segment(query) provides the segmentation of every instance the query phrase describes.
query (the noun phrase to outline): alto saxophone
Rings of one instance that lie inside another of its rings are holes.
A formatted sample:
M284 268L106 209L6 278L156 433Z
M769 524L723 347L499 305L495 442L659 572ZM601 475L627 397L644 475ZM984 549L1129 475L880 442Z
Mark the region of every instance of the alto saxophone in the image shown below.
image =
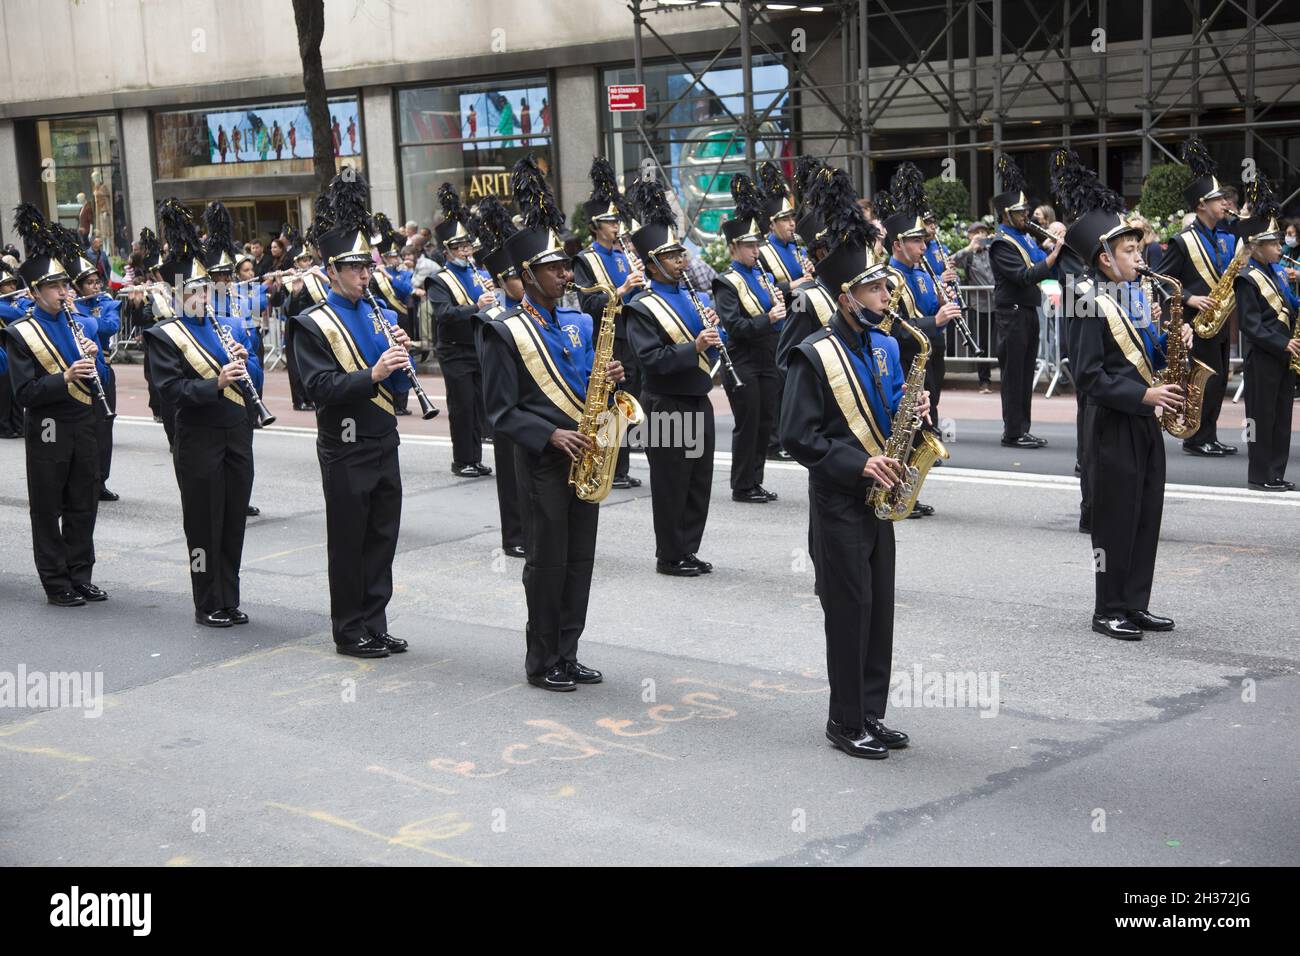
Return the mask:
M1193 320L1193 327L1197 336L1201 338L1211 338L1218 334L1235 306L1234 282L1249 255L1249 246L1239 239L1235 255L1207 296L1211 299L1211 304L1201 310Z
M924 389L925 372L931 350L929 338L899 316L891 307L886 314L886 329L896 323L915 338L921 349L910 365L899 406L891 422L891 433L886 442L884 455L903 463L904 478L889 489L877 483L868 494L866 503L873 508L876 517L882 520L898 521L907 518L913 510L926 476L936 460L950 458L949 453L941 441L931 432L922 428L922 420L915 410Z
M569 481L579 499L594 503L602 501L610 493L623 436L628 425L639 425L644 419L642 408L634 396L623 390L614 390L606 377L606 368L613 356L616 319L622 307L621 299L612 287L604 284L582 287L571 284L576 291L584 294L600 291L607 295L595 344L595 354L588 383L584 408L578 431L591 439L591 447L576 458L571 466ZM612 389L614 398L613 407L608 403Z
M1182 333L1184 324L1181 283L1173 277L1142 268L1138 272L1144 277L1167 283L1172 286L1173 292L1170 304L1170 315L1167 325L1166 368L1156 374L1155 385L1177 385L1183 390L1184 404L1179 412L1162 411L1160 421L1162 429L1175 438L1188 439L1199 430L1206 383L1215 371L1198 359L1192 358L1183 342Z

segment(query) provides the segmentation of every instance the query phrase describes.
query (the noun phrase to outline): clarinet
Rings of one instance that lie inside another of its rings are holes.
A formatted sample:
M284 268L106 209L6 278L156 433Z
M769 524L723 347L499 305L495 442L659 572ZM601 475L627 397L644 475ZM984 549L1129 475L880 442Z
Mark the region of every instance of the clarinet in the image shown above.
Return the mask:
M964 317L965 306L961 299L955 283L951 285L942 284L926 257L922 254L921 261L923 267L935 284L936 289L941 289L948 301L956 303L961 311L952 322L974 356L982 355L982 350L973 335Z
M736 371L724 341L720 337L719 352L724 368L733 380L733 388L743 388L745 384L740 378ZM688 270L684 270L682 275L689 298L700 316L702 321L706 321L704 309L699 300ZM717 328L717 323L711 323L712 327Z
M440 410L435 407L418 381L414 361L408 357L408 362L405 368L412 388L420 405L423 419L427 420L433 418L439 414ZM371 291L367 286L365 293L366 300L373 312L376 323L385 336L390 347L397 345L389 323L384 316Z
M249 373L246 368L238 380L245 400L251 402L257 415L259 426L264 427L274 423L276 419L267 408L258 393ZM206 306L206 317L212 324L220 341L228 356L233 359L236 344L230 326L224 325L217 321L210 306Z
M471 252L467 258L471 268L483 289L492 295L499 306L504 306L503 295L497 287L489 271L480 267Z
M116 416L109 405L97 367L92 361L91 391L94 400L98 403L107 419L112 419ZM88 342L84 334L84 328L80 322L74 319L72 309L64 302L63 310L71 331L81 359L87 358L86 346Z

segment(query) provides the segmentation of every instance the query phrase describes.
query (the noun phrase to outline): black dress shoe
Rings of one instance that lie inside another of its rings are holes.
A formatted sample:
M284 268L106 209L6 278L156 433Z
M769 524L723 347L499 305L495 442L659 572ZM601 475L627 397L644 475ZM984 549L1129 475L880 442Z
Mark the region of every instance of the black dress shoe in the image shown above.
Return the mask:
M295 403L292 408L296 411L306 411L310 410L310 406L304 403Z
M682 563L693 565L699 569L701 573L705 574L710 573L713 569L712 563L700 559L694 554L688 554Z
M1285 492L1293 489L1294 486L1287 482L1275 479L1262 483L1248 482L1248 487L1251 489L1270 492Z
M1092 628L1095 632L1100 633L1112 638L1129 641L1141 641L1143 630L1130 622L1127 618L1122 616L1106 617L1095 614L1092 621Z
M908 734L888 728L876 718L868 716L864 720L866 730L889 749L901 749L907 747L910 739Z
M407 416L413 413L407 408L396 408L394 414L397 416Z
M1296 488L1296 484L1288 480L1282 479L1277 479L1280 481L1286 486L1288 491L1294 491Z
M1173 619L1154 615L1145 610L1136 610L1128 613L1127 618L1130 623L1144 631L1170 631L1174 629L1175 623Z
M1023 435L1015 438L1009 438L1003 437L1001 440L1001 445L1007 447L1026 449L1033 449L1042 447L1037 440L1028 435Z
M1232 455L1238 453L1238 449L1236 446L1226 444L1216 439L1213 443L1216 446L1222 451L1224 455Z
M754 490L760 492L770 501L778 500L779 496L778 494L767 490L760 485L757 485Z
M484 477L492 475L493 471L491 467L485 465L481 462L477 462L473 466L478 472L479 476Z
M474 478L483 477L475 464L461 464L453 463L451 467L451 473L457 477L466 478Z
M919 513L924 516L932 516L935 512L934 507L917 501L914 506L913 513Z
M769 449L766 454L766 459L772 461L781 461L788 462L793 460L792 456L781 447L776 449Z
M260 508L250 505L246 507L246 516L250 517L261 516Z
M200 612L196 611L195 618L195 622L202 626L214 628L225 628L233 626L233 622L227 615L225 609L220 609L209 612Z
M671 561L657 560L656 565L657 573L673 576L689 577L698 576L703 573L699 566L684 560Z
M570 678L565 668L558 665L549 669L545 674L540 676L528 675L527 680L532 685L547 690L561 692L570 692L576 690L576 682Z
M526 551L524 547L519 545L503 546L503 553L507 556L515 558L526 558Z
M222 613L230 621L232 625L243 625L249 623L249 619L248 615L235 607L223 609Z
M371 636L364 641L358 643L342 644L336 644L336 652L341 655L363 658L380 658L389 656L390 652L389 647L379 638Z
M22 437L20 432L4 430L0 432L0 439L17 439Z
M846 728L833 721L828 721L825 732L827 739L839 749L851 756L869 759L882 759L888 756L888 747L864 729Z
M572 682L583 684L594 684L602 682L603 676L600 671L585 666L576 661L565 662L563 666L566 674Z
M629 489L643 486L641 480L631 476L620 476L614 478L612 482L612 488L619 489Z
M67 607L84 606L86 602L84 598L77 592L72 590L47 594L47 602L52 605L62 607Z
M1045 447L1048 443L1047 439L1040 438L1029 433L1025 433L1022 437L1028 439L1033 442L1039 447Z
M105 487L100 489L99 496L98 495L100 501L113 502L120 500L120 496Z
M767 496L759 487L755 486L756 487L745 490L737 490L732 492L732 497L733 501L745 503L768 503L770 499Z
M108 600L108 594L98 587L90 583L74 585L74 591L88 602L100 602Z
M1183 448L1184 453L1202 457L1225 457L1225 452L1215 443L1206 442L1204 443L1194 444L1184 443Z
M386 647L391 654L402 653L407 651L409 643L405 640L396 638L386 632L378 635L372 635L372 640L380 642Z

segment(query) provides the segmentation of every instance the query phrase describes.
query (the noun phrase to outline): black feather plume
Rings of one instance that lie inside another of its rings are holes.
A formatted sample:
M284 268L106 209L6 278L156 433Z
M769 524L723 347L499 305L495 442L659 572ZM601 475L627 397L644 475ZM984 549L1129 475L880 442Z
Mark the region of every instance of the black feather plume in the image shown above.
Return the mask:
M438 187L436 197L442 210L444 221L450 221L464 224L468 222L469 212L463 203L460 196L450 182L445 182Z
M524 225L531 229L547 229L558 233L564 229L565 215L559 208L543 175L534 158L530 155L519 160L511 170L512 189L523 218Z
M158 203L157 218L171 257L184 260L202 257L202 246L194 219L188 208L174 198L167 198Z
M997 161L997 169L1001 179L1001 187L1003 192L1018 191L1024 191L1026 187L1026 182L1023 172L1007 153L1001 153Z
M316 245L321 234L330 230L333 226L334 220L328 191L318 194L313 203L313 220L304 233L304 240L312 245Z
M1112 189L1102 184L1093 171L1084 169L1074 190L1074 209L1076 216L1081 216L1089 212L1100 211L1122 215L1125 211L1123 198Z
M484 246L490 249L502 246L507 238L516 231L509 212L497 196L488 194L478 205L481 226L478 235Z
M1078 199L1077 190L1086 171L1082 165L1078 154L1073 150L1063 146L1056 149L1050 157L1049 189L1057 205L1061 210L1063 218L1072 219L1078 216Z
M882 221L896 214L899 210L896 205L893 195L887 190L880 190L874 196L872 201L874 206L877 218Z
M1245 185L1245 195L1250 207L1249 213L1252 218L1259 218L1265 220L1281 218L1282 210L1270 182L1267 177L1262 171L1256 170L1254 179Z
M790 193L784 176L776 164L770 161L763 161L757 165L758 184L761 193L766 200L780 199L785 197Z
M650 225L665 226L676 229L676 217L668 200L664 186L656 179L639 179L628 189L628 195L637 217L642 225Z
M633 216L619 188L616 173L609 161L601 157L593 158L589 174L593 187L592 197L614 205L626 224Z
M139 237L142 252L146 263L152 263L157 261L161 255L161 244L156 234L146 226L140 230Z
M52 233L43 215L36 206L30 203L21 203L15 210L14 227L22 238L27 259L38 256L53 257L57 259L60 255L60 241L56 234Z
M919 216L927 210L927 203L924 188L924 178L919 168L910 162L902 162L891 179L890 191L894 199L897 210L910 212Z
M801 205L809 203L808 194L812 178L825 168L825 164L819 159L805 155L797 158L795 162L794 183L795 198L797 203Z
M743 174L734 174L731 181L731 192L735 205L735 210L732 219L747 222L752 219L761 220L765 218L764 204L765 198L752 179Z
M375 229L374 237L377 237L378 242L386 248L396 237L395 231L391 222L385 213L381 212L376 212L372 214L372 219Z
M366 181L361 173L345 166L329 185L329 199L334 221L333 228L361 231L368 238L374 234L374 224L369 212L369 190Z
M1215 175L1217 171L1217 164L1210 154L1204 142L1199 137L1191 136L1183 144L1181 150L1181 156L1183 160L1190 168L1194 177L1198 178Z
M48 225L49 230L53 237L58 249L58 258L65 267L75 274L79 269L79 263L83 255L83 245L79 234L71 229L56 222Z
M858 202L858 197L846 172L841 169L834 169L827 175L818 175L810 185L808 200L810 206L821 218L825 224L825 234L828 242L832 248L841 244L849 243L871 249L881 234L866 216Z
M223 252L233 261L236 255L233 238L233 225L232 218L227 208L221 202L213 200L205 208L203 218L207 233L206 249L209 253L216 252Z

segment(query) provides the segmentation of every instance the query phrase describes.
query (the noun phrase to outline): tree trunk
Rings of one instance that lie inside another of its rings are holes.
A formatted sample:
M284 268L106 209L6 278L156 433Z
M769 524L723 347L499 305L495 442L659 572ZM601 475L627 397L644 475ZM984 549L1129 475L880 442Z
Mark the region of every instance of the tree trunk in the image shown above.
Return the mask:
M306 108L312 134L314 171L319 191L323 191L335 175L336 169L331 122L327 100L327 94L320 49L324 31L324 0L293 0L294 15L303 74Z

